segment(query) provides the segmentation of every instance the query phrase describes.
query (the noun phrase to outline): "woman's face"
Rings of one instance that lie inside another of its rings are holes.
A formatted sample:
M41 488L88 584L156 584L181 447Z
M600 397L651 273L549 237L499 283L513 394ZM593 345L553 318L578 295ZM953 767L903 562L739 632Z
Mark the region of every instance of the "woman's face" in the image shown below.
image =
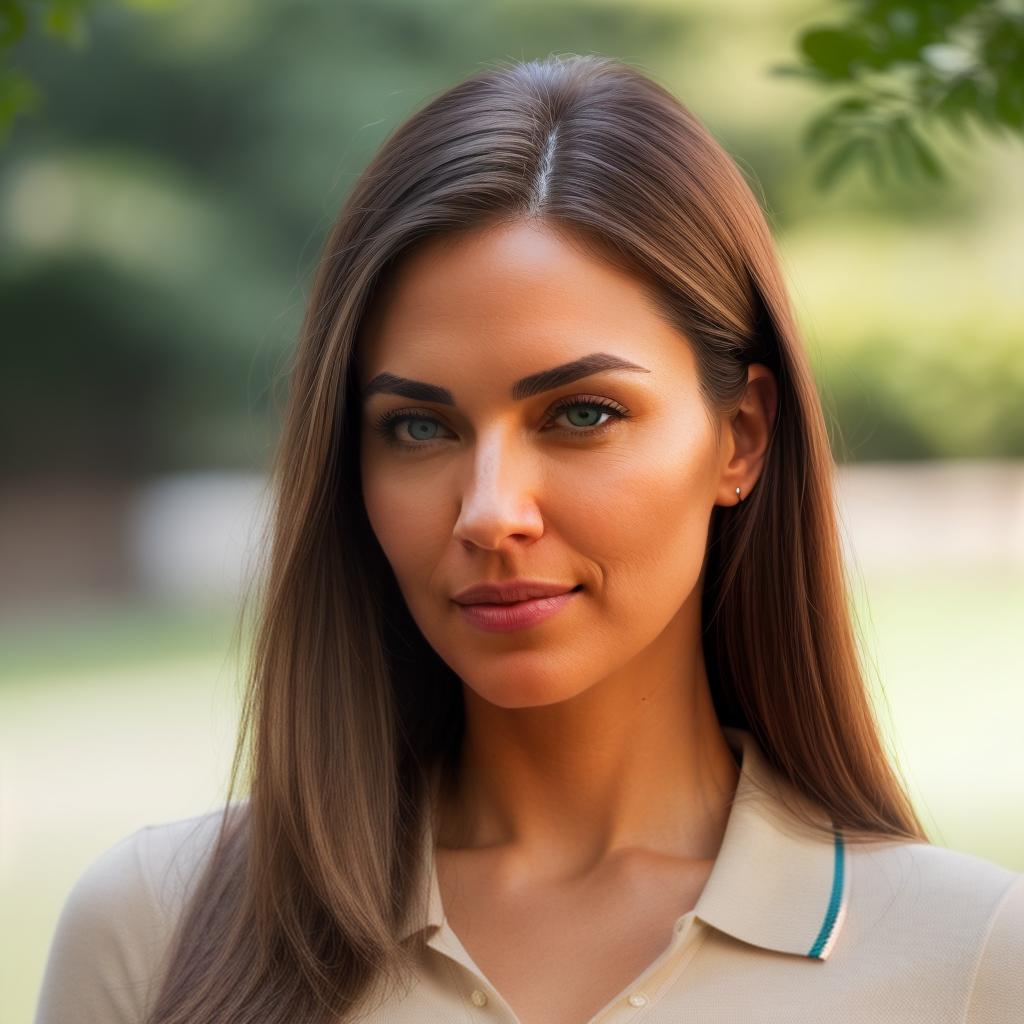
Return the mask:
M445 240L431 239L408 256L364 327L359 350L360 391L376 380L361 409L361 478L368 516L412 615L427 640L465 684L495 706L540 706L574 697L642 656L692 601L702 569L712 506L735 503L734 480L723 478L723 455L698 390L696 365L688 343L658 315L638 281L582 253L545 228L523 222ZM545 620L498 632L480 626L452 599L456 593L478 582L501 583L516 577L579 589ZM557 368L597 356L618 366L570 379ZM392 393L397 377L406 379L406 395Z

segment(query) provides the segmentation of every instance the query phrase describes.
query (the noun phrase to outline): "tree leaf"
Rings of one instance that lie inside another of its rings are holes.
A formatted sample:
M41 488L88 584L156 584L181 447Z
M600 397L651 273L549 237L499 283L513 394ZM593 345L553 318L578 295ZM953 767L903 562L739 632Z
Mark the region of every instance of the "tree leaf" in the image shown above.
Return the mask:
M854 29L814 28L804 32L800 37L799 48L812 64L834 79L850 78L853 64L866 58L867 50L863 36Z
M818 114L809 122L802 136L802 142L805 152L812 152L820 148L822 144L829 136L847 131L849 118L844 119L845 115L854 114L870 110L873 105L868 98L861 96L849 96L841 99Z
M856 154L862 147L864 139L857 137L840 144L821 164L815 178L815 184L823 192L831 190L843 174L847 172Z
M971 139L969 116L976 109L977 84L973 79L966 77L953 83L945 94L939 100L933 108L960 137L966 141Z
M909 123L905 123L901 129L909 142L916 157L918 164L928 177L937 182L945 182L947 177L932 149L925 141L913 128Z
M895 119L887 126L882 138L888 145L889 151L897 168L906 179L914 179L917 174L917 163L909 142L900 127L903 123L901 119Z
M812 152L819 148L824 141L831 135L839 131L841 126L835 116L833 110L829 108L811 120L806 127L802 135L801 141L805 152Z
M862 150L865 158L865 162L871 182L877 188L882 189L885 184L884 163L883 154L878 139L874 137L866 137L862 139L863 145Z

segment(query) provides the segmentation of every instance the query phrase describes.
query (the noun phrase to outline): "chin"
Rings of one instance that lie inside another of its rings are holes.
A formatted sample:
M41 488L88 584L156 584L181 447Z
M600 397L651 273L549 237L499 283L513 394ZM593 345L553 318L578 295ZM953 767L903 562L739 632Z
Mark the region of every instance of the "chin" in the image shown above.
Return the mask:
M465 687L481 700L495 706L510 709L552 705L571 699L588 688L586 682L578 685L567 684L564 673L547 673L522 669L500 672L483 668L479 672L472 670L458 674Z

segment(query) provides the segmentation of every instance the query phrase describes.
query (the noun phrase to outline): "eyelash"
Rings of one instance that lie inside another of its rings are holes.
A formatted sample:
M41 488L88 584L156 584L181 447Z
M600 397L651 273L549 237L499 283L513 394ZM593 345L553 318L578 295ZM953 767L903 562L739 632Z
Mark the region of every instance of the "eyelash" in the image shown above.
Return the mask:
M408 442L400 440L395 436L394 428L399 423L411 420L423 420L444 425L425 410L405 409L403 410L387 410L378 416L373 424L373 430L388 443L396 448L407 451L432 447L439 439L417 442ZM559 428L574 436L590 437L603 432L620 420L625 419L629 414L625 408L611 400L584 396L575 396L561 401L551 409L551 416L556 417L565 410L580 407L595 407L610 414L611 418L595 426L587 428Z

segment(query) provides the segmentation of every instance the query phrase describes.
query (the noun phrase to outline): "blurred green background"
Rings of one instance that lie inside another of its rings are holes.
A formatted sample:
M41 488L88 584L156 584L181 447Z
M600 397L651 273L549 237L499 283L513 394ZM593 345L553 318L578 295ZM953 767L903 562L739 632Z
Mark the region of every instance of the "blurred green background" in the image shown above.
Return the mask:
M486 3L457 0L137 2L36 4L40 21L9 47L0 118L18 89L35 89L38 102L12 117L0 153L0 890L0 997L3 1020L30 1020L55 919L70 886L93 856L138 826L211 810L224 792L235 727L238 668L229 643L264 472L278 427L278 398L320 244L349 186L389 130L424 101L488 62L566 52L602 52L638 65L668 87L705 122L745 172L768 214L825 405L836 459L844 532L866 665L890 746L935 841L1024 870L1024 692L1020 641L1024 602L1024 155L1018 135L936 129L928 136L949 181L894 174L880 184L861 166L824 192L802 137L827 95L813 80L769 72L796 57L801 31L848 16L853 4L782 0L571 0Z

